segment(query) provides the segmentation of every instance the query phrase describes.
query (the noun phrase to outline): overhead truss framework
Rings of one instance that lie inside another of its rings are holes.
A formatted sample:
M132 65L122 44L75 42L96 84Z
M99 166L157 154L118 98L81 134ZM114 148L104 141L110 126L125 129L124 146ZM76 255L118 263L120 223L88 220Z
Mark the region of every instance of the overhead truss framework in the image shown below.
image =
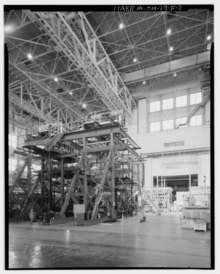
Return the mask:
M119 73L127 73L150 67L202 52L207 51L207 45L213 42L214 38L213 28L214 20L214 13L210 6L208 9L195 6L188 10L172 12L163 11L149 12L90 12L86 13L87 18L92 25L97 35L110 57ZM174 51L168 51L172 45ZM119 24L123 24L123 28L119 28ZM167 33L168 28L171 32L168 36ZM135 57L138 62L132 62ZM208 35L210 35L210 39L207 40Z
M72 13L68 14L59 12L52 13L46 12L39 12L29 15L36 17L37 21L55 43L59 50L63 52L70 62L78 68L86 77L86 78L108 107L113 110L124 109L130 116L135 103L133 99L103 47L88 21L84 14L80 12L78 13Z
M86 116L90 113L109 110L122 110L130 116L135 105L135 103L132 97L96 35L83 13L37 12L33 12L26 10L12 11L6 16L6 24L10 24L15 21L17 26L12 32L5 35L6 42L8 47L9 65L9 80L10 102L23 110L32 114L42 122L62 122L70 131L74 129L75 124L82 123L86 120ZM82 107L86 104L86 108Z

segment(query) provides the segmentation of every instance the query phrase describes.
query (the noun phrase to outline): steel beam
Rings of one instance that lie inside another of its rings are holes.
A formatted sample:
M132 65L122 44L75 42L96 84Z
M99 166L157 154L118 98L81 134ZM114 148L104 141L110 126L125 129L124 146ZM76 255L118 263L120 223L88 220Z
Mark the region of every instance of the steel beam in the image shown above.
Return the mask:
M61 141L65 142L66 141L70 141L76 139L81 139L84 137L95 137L103 135L106 135L112 133L119 133L121 132L121 128L118 126L112 127L103 128L99 128L92 130L85 130L80 132L80 131L68 133L64 134L64 135Z
M11 196L13 191L15 187L19 181L23 173L26 166L27 166L28 162L29 159L25 159L25 161L23 165L18 173L16 178L9 191L9 197Z
M72 179L72 181L67 194L65 199L64 203L60 212L60 216L63 217L65 213L67 207L69 203L70 197L71 199L72 192L76 183L77 178L79 173L79 169L74 175ZM83 163L84 157L84 153L83 153L80 159L77 167L80 168L81 168L81 167Z
M208 52L198 54L194 55L177 60L168 62L163 64L154 66L150 68L146 68L141 70L125 74L122 76L124 81L127 83L134 83L145 79L146 80L150 79L155 77L164 76L167 74L170 74L174 72L188 69L194 66L197 66L210 61L210 53Z
M83 13L78 13L76 22L78 22L77 29L79 29L78 33L75 32L72 27L70 22L65 18L64 14L57 12L53 13L53 16L46 12L39 12L35 13L27 12L32 18L34 15L36 20L65 55L72 64L77 64L78 69L82 71L92 86L101 97L106 106L111 109L122 109L131 115L132 110L135 106L135 103L132 97L115 68L95 33ZM98 61L103 60L101 63Z
M95 201L95 203L92 213L91 220L94 220L96 218L97 212L98 207L101 200L102 200L103 194L101 191L102 191L107 177L108 170L111 164L111 161L112 149L110 149L108 156L106 160L103 176L101 180L100 185L98 187L99 192L97 191L99 193L97 193L98 195Z

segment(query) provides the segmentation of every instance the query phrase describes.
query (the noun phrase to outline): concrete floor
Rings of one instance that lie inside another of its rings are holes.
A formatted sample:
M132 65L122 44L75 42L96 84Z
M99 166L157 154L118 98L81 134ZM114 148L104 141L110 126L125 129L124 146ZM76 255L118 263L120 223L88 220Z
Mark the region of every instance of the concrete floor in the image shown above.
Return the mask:
M210 268L210 232L194 232L193 230L181 229L180 216L170 215L162 216L148 215L146 223L139 223L140 216L129 217L112 224L100 224L87 227L74 227L71 223L60 225L52 225L44 226L36 224L32 225L28 223L14 224L9 224L9 268L72 268L138 268L169 267L192 268Z

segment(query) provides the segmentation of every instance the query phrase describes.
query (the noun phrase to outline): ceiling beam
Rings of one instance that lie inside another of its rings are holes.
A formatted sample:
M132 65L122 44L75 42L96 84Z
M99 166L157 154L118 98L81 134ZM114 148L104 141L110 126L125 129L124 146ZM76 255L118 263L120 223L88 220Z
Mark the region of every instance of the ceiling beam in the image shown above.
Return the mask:
M146 80L158 77L164 76L164 75L173 73L173 72L185 70L201 64L206 63L210 61L210 53L211 52L207 51L205 52L180 59L165 63L148 68L147 68L133 72L122 75L124 82L129 84L131 83L138 82L142 80Z

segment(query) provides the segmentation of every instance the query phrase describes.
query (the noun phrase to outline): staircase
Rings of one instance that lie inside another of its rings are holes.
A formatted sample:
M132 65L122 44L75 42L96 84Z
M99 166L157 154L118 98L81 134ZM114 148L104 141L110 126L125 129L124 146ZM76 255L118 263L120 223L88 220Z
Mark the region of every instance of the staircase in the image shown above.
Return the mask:
M208 95L207 95L202 102L203 103L198 104L190 113L187 118L187 121L185 123L179 124L180 125L176 126L176 129L178 129L182 126L184 126L188 124L193 116L195 115L200 108L205 106L208 102L210 100L210 96Z
M56 144L56 143L60 141L64 134L65 133L59 133L57 134L51 138L49 140L46 146L47 150L51 150Z
M155 203L151 198L149 191L147 191L143 189L141 189L141 197L143 201L149 204L150 204L150 205L154 212L158 213L159 215L159 209L158 205L155 204Z

